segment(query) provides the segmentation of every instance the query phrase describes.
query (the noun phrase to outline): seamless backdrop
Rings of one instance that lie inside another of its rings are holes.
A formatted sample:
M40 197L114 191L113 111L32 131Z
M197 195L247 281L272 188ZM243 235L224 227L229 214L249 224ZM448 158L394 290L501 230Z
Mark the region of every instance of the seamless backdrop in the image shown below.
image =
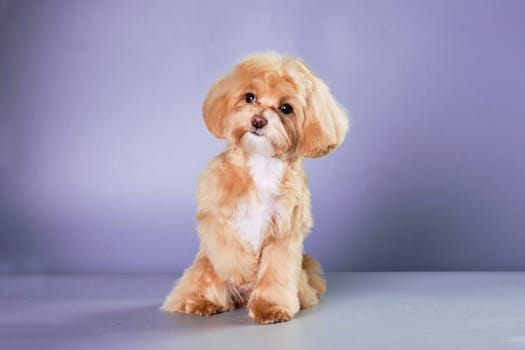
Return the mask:
M525 1L407 1L305 1L285 0L265 2L227 1L88 1L66 0L18 1L0 0L0 273L65 272L181 272L191 261L198 247L194 218L195 206L194 191L201 168L225 146L206 131L199 109L210 84L248 53L270 49L302 57L328 83L336 97L348 108L353 125L345 144L329 157L306 161L312 194L315 227L305 243L307 251L320 259L327 271L414 270L525 270L525 106Z

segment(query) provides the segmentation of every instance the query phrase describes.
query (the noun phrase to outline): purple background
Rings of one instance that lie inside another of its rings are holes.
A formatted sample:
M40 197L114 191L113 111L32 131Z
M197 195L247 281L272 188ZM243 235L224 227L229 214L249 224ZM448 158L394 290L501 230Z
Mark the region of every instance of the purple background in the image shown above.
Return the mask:
M306 161L313 198L315 228L305 243L306 250L321 260L327 271L358 270L478 270L525 269L525 106L525 1L275 1L270 4L241 1L116 1L0 1L0 272L179 272L190 263L198 247L194 218L195 206L194 191L199 173L210 158L221 151L225 143L209 135L200 114L202 100L210 84L247 53L270 49L301 56L330 85L335 96L349 109L353 126L345 144L329 157Z

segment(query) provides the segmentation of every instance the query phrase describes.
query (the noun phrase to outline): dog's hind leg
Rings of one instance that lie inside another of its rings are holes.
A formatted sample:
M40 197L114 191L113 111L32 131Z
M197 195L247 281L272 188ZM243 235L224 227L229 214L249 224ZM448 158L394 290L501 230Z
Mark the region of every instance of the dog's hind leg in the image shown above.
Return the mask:
M215 271L207 256L200 252L195 259L194 263L185 271L182 277L176 284L162 305L161 310L168 312L177 312L207 316L215 314L220 312L233 310L237 304L236 295L231 284L218 275Z
M316 305L319 301L320 298L326 290L326 282L323 276L321 265L313 258L307 254L303 254L302 267L301 275L300 276L298 293L301 309L307 308Z

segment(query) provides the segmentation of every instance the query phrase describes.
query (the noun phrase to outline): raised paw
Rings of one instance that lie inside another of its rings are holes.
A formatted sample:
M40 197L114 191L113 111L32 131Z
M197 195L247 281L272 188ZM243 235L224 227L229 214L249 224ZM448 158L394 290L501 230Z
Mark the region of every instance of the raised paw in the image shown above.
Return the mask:
M161 308L165 311L170 312L178 312L182 313L198 315L203 316L208 316L225 311L222 307L210 301L205 299L200 298L198 299L188 299L178 303L170 305L165 305Z
M249 306L249 315L254 321L267 324L274 323L289 321L291 318L291 314L289 310L285 307L277 305L273 303L262 300L257 300L251 302Z

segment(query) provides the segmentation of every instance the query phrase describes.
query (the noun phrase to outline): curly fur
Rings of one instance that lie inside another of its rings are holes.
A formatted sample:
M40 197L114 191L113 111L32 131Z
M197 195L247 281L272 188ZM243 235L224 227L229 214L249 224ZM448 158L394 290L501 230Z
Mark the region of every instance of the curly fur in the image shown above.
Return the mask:
M342 143L349 127L345 111L336 101L325 84L299 59L270 52L251 56L242 61L228 74L212 86L204 102L203 115L207 127L216 137L226 139L228 143L225 151L212 159L201 175L197 191L198 209L197 216L200 247L194 262L185 272L165 300L162 309L166 311L206 315L247 306L250 315L256 322L271 323L290 320L299 310L317 304L326 287L320 264L311 257L303 253L303 239L312 227L310 196L302 161L302 157L320 157L332 151ZM285 114L280 107L285 103L293 107L293 113ZM263 127L256 127L252 118L258 118L266 123ZM253 101L247 99L248 92L254 95Z

